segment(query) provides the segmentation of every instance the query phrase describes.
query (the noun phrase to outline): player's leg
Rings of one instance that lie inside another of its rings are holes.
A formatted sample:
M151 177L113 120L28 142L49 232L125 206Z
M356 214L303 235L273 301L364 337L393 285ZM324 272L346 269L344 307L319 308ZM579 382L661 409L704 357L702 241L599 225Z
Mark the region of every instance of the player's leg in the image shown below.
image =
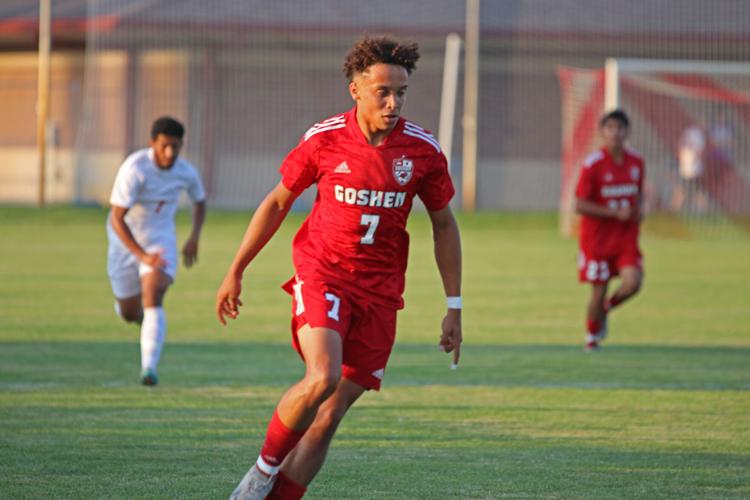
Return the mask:
M606 329L605 325L606 321L605 300L608 286L608 282L595 282L591 284L592 288L592 292L586 310L586 350L590 351L599 348L599 343L603 337L603 333Z
M301 354L305 360L306 370L305 376L285 393L279 402L269 425L264 443L256 463L248 472L229 498L252 500L265 498L272 488L281 464L290 452L298 443L313 422L320 406L335 392L341 376L342 354L342 339L339 333L329 328L321 327L311 327L306 324L298 329L297 337Z
M586 351L593 351L599 347L599 343L606 334L606 318L605 301L608 284L611 277L611 268L609 260L590 256L581 250L578 257L579 282L591 284L591 295L586 307L586 323L585 346Z
M354 302L345 302L352 305L349 333L344 340L342 378L335 392L320 407L314 421L301 440L283 463L277 482L268 498L275 500L295 500L301 498L308 486L322 467L331 443L339 424L349 409L365 390L379 390L395 339L397 312L395 308L369 303L361 298Z
M140 292L139 294L125 298L116 298L115 307L116 312L125 322L141 324L143 319L142 298Z
M286 458L282 466L276 483L268 499L273 500L288 500L301 498L306 490L306 486L310 484L322 467L335 432L348 410L366 389L352 381L342 378L333 394L320 406L313 422L299 442Z
M318 408L337 388L341 375L342 351L342 339L339 333L331 329L322 327L312 328L308 325L303 325L298 331L298 337L302 354L305 360L306 372L304 377L284 394L277 407L280 418L289 426L295 429L305 429L309 427L315 417Z
M619 286L605 304L605 309L608 311L618 306L638 293L641 288L643 280L643 257L636 243L626 247L623 251L612 264L615 273L621 277L621 282Z
M163 307L163 300L167 290L173 279L163 271L153 270L141 275L141 286L142 292L141 296L143 311L143 318L141 324L141 335L140 339L141 351L141 384L152 386L158 383L157 370L167 331L167 324L166 317Z
M620 305L624 302L631 298L639 292L641 288L643 280L643 273L641 269L636 266L627 266L620 269L619 272L621 278L621 282L619 286L607 301L607 311Z
M268 498L275 500L295 500L301 498L307 487L322 467L333 438L339 425L349 409L365 390L379 390L396 336L396 320L397 312L395 308L370 303L360 298L355 302L351 302L351 312L349 333L344 340L343 353L342 379L332 396L325 401L320 407L314 421L301 440L283 463L276 483Z
M115 313L127 323L142 323L143 313L141 299L141 284L139 276L139 265L137 259L121 243L116 235L108 230L108 236L109 240L107 268L111 288L115 297Z

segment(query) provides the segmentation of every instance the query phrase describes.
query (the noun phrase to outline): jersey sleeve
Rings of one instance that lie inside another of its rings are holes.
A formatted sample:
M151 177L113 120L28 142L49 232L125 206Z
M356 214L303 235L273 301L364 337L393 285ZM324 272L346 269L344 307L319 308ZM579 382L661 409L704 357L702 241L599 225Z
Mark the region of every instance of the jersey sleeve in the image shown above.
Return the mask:
M285 187L296 194L299 194L314 183L317 178L317 163L313 160L317 150L310 141L303 141L288 154L282 163L280 170L282 177L282 182Z
M134 164L126 162L120 168L116 176L110 198L110 204L116 206L127 208L132 207L135 203L143 182L143 178L139 173Z
M455 193L455 189L447 167L447 162L445 157L441 152L434 157L434 163L426 175L417 194L429 211L435 211L440 210L446 207Z
M206 197L205 190L201 177L199 173L195 168L191 166L190 169L191 174L188 185L187 190L188 195L193 202L196 203L204 201Z
M593 167L584 165L580 169L579 179L576 187L575 196L577 198L585 200L590 200L594 198L596 186L595 185L595 177L593 173Z

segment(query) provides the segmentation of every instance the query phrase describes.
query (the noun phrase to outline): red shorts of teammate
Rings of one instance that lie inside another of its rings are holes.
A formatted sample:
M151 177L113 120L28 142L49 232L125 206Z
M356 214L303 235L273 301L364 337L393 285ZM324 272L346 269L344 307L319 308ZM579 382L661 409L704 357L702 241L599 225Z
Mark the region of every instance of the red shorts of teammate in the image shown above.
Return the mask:
M304 361L299 342L298 335L299 328L307 324L311 327L324 327L334 330L340 334L343 344L342 376L357 384L369 389L379 390L386 366L395 340L396 328L396 309L371 302L359 296L354 296L333 284L300 279L295 276L281 287L293 296L291 325L293 345Z
M595 284L601 284L606 283L613 278L619 276L620 270L627 267L634 267L643 272L642 254L637 246L632 246L616 255L604 257L587 255L583 250L579 251L578 259L579 281Z

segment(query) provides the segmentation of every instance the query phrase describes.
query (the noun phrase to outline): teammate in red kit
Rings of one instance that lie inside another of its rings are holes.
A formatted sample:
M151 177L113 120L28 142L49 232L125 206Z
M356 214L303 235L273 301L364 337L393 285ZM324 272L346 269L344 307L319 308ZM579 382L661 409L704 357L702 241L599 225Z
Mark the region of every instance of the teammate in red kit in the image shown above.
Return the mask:
M220 322L239 314L242 273L278 228L297 196L314 183L319 191L311 212L293 239L293 258L296 274L284 287L292 296L292 343L306 364L306 375L283 395L270 422L260 455L230 498L255 499L299 499L322 466L334 432L350 406L368 389L379 390L395 337L397 311L402 308L409 239L405 226L415 195L423 201L432 223L436 261L448 299L439 344L444 351L453 353L453 362L458 364L461 341L461 254L459 230L449 205L454 189L439 144L429 132L400 116L409 77L419 57L417 45L382 37L366 37L357 42L346 57L344 69L355 108L311 126L281 165L281 182L266 196L251 220L240 247L216 295L216 309Z
M629 119L623 110L615 110L604 115L600 121L600 131L604 145L602 149L591 154L583 164L576 191L576 212L582 215L578 264L580 281L591 283L592 293L587 309L586 351L596 350L607 334L607 316L609 311L637 293L641 287L643 276L642 255L639 246L639 230L643 217L643 186L645 174L643 159L624 146L629 133ZM622 283L611 296L607 299L608 280L619 275Z

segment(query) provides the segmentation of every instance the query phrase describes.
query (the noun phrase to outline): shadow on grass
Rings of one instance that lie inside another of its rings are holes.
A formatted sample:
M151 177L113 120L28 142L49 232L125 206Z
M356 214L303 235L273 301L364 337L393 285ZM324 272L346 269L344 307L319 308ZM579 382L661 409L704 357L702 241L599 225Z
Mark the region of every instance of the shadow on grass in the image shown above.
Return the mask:
M464 348L459 369L455 371L449 370L450 358L431 345L397 344L386 372L384 386L442 385L465 385L553 387L715 390L750 390L750 348L631 345L612 345L597 353L585 354L578 346L560 345L468 345ZM130 385L137 379L139 370L139 349L137 343L73 342L0 342L0 389L19 390L49 387L92 385L116 387ZM163 357L160 372L163 385L181 387L222 385L233 386L253 385L288 386L303 374L303 366L297 354L287 344L251 343L167 343Z

